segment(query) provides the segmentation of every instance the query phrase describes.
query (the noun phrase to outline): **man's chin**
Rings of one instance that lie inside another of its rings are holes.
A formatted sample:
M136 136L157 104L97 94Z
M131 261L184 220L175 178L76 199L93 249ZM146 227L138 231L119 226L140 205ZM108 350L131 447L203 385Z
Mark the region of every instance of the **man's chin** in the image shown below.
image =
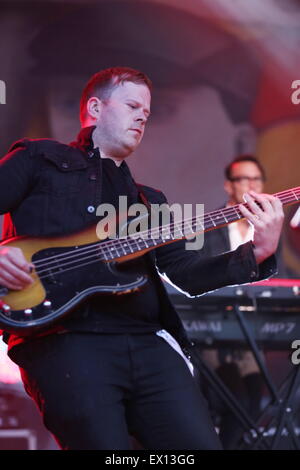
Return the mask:
M134 151L137 147L137 145L133 146L134 145L123 145L121 149L120 147L117 151L116 149L115 155L117 158L124 159L130 156Z
M139 145L140 142L126 142L124 145L123 152L124 150L124 154L123 158L125 158L135 151Z

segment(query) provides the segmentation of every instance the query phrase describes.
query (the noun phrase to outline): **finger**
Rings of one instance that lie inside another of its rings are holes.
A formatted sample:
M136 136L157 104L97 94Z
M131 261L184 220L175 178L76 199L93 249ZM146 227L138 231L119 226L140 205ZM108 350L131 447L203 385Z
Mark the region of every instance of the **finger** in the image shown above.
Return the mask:
M263 209L259 207L259 205L255 202L254 198L248 193L244 193L244 198L247 204L249 212L251 212L260 218L263 218L264 213Z
M283 207L283 205L280 199L271 195L266 195L271 203L276 214L281 215L279 216L284 216Z
M21 275L21 278L27 282L30 282L30 276L26 273L32 272L34 265L26 260L21 249L17 248L12 248L6 252L4 249L1 253L3 255L1 259L5 264L6 259L9 263L5 265L12 268L14 267L17 271L14 271L18 277Z
M7 258L18 268L24 271L29 272L32 270L33 264L28 262L27 261L24 256L22 252L18 247L17 249L8 251L7 254Z
M1 276L6 276L6 273L13 278L16 283L22 285L32 283L33 281L30 275L29 275L24 271L20 269L16 266L8 259L2 258L0 261Z
M265 214L273 215L274 211L274 209L270 201L269 195L263 194L258 194L251 190L250 192L249 190L250 195L262 206L263 212L267 213Z
M20 290L24 288L24 286L16 281L15 282L15 278L8 273L6 272L7 273L2 273L0 277L0 285L1 285L13 290Z
M281 216L284 216L283 207L283 205L281 201L278 197L268 194L263 194L264 198L267 199L272 206L275 213ZM258 198L260 196L262 196L258 194ZM253 192L253 193L255 192L251 191L249 192Z
M260 219L258 215L254 214L245 206L241 204L240 203L239 208L242 214L248 221L252 223L255 228L257 228L261 227L262 224Z

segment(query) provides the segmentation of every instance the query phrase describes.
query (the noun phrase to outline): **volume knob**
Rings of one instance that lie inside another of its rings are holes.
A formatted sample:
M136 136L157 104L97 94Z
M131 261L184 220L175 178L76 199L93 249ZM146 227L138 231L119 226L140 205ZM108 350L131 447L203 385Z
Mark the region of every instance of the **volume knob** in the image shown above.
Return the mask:
M1 302L0 309L6 316L10 316L11 314L11 310L10 306L6 304Z

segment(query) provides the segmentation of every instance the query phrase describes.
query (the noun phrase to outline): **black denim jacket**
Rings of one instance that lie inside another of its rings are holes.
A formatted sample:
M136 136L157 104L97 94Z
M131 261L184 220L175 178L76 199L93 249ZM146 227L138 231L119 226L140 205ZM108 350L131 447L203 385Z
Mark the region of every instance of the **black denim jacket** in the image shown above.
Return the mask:
M42 236L53 236L75 232L99 221L96 215L96 210L101 201L102 175L99 151L93 148L92 134L94 125L81 130L76 141L66 145L50 139L23 139L15 143L0 163L0 213L5 214L4 223L3 238L19 235ZM161 302L161 324L183 345L188 343L180 320L170 301L157 271L166 275L172 282L189 295L194 296L228 285L240 284L259 280L270 276L276 272L276 263L274 255L258 266L255 260L251 242L242 245L233 252L207 258L199 251L185 250L185 241L178 241L155 249L148 254L159 291ZM160 204L167 201L162 192L146 186L140 186L143 196L150 203Z

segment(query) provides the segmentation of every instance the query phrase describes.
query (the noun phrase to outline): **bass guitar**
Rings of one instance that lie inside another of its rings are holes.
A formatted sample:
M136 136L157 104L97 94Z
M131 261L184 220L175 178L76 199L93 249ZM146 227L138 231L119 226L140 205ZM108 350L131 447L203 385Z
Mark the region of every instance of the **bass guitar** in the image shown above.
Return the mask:
M0 326L3 330L23 336L29 335L60 319L86 298L98 294L112 294L119 295L138 291L148 281L145 276L122 273L118 268L119 264L141 256L157 247L183 239L187 239L200 233L219 228L243 218L237 205L204 214L200 220L196 217L178 223L172 222L168 225L163 225L145 232L141 232L122 238L110 238L107 232L99 233L94 226L78 233L57 237L16 237L4 241L1 245L21 248L27 261L35 265L31 276L34 282L20 291L0 287ZM300 202L300 187L273 194L285 205Z

